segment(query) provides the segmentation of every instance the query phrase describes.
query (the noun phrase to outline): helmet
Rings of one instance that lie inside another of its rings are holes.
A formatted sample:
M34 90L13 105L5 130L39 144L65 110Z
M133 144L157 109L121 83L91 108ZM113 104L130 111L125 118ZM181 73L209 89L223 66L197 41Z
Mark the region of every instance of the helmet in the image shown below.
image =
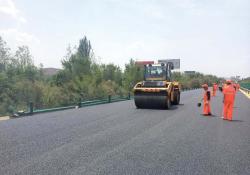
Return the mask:
M232 80L226 80L226 84L231 84L232 82Z

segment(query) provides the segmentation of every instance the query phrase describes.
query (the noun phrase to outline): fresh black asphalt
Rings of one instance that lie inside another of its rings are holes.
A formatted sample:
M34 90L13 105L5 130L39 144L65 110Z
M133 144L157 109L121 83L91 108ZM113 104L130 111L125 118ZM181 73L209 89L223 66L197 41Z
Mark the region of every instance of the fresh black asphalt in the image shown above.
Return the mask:
M166 174L188 174L192 175L215 174L234 174L245 175L250 174L250 100L241 93L237 94L235 105L233 122L224 121L220 118L222 111L222 96L219 92L217 97L212 98L212 111L215 116L209 117L201 116L202 108L198 108L197 104L202 96L202 90L194 90L181 93L181 105L173 106L171 110L136 109L134 105L133 100L69 110L47 113L0 122L0 175L19 175L40 174L44 175L69 174L78 174L120 175L125 174L129 175Z

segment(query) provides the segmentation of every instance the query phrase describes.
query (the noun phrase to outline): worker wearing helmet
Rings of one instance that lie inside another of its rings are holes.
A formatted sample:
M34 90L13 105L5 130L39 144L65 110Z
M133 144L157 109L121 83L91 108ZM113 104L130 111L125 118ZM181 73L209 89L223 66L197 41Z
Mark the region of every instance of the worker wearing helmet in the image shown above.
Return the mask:
M226 120L232 121L233 109L234 102L235 98L235 95L236 91L233 85L231 80L227 80L226 82L226 86L224 86L223 91L224 96L223 103L224 103L223 110L223 119Z
M210 91L208 90L208 86L207 84L203 84L202 87L204 89L203 102L203 106L204 104L203 109L203 115L207 116L211 115L210 99Z
M212 94L212 96L216 96L216 92L218 88L217 84L215 83L213 83Z

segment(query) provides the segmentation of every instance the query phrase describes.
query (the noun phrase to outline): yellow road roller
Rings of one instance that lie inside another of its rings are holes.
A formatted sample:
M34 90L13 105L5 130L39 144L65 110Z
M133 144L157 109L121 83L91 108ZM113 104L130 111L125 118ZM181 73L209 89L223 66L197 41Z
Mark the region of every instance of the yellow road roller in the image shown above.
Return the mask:
M134 101L137 108L163 108L168 109L173 105L178 105L180 101L180 85L178 82L172 81L171 76L171 72L174 68L174 66L172 62L167 62L169 63L152 64L148 64L144 65L144 80L136 84L133 89L134 93Z

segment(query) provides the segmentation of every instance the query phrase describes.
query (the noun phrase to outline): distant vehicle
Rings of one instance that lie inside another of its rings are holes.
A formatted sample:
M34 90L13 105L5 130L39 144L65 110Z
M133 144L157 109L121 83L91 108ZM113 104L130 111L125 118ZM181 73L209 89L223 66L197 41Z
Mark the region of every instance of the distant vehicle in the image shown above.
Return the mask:
M173 63L169 62L168 63L154 64L148 64L144 65L144 80L140 82L139 82L135 85L133 90L134 92L134 101L137 108L164 108L169 109L171 105L178 105L180 101L180 84L177 82L172 82L171 76L171 72L174 68L174 67Z

